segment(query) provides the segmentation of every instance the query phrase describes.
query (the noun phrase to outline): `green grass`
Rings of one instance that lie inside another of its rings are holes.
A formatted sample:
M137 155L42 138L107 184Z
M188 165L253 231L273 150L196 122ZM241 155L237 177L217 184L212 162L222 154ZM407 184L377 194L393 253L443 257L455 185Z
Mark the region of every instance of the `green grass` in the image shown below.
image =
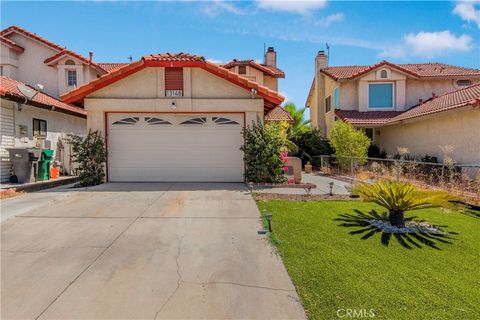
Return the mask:
M372 204L352 201L290 202L286 201L261 201L257 203L262 212L272 212L272 241L276 246L295 285L310 319L338 319L337 309L375 309L376 319L480 319L480 219L456 212L449 212L438 209L425 209L406 213L407 217L412 215L438 225L447 225L446 230L458 232L451 244L438 243L439 250L424 245L420 248L406 249L393 237L388 246L382 245L379 233L364 240L361 234L349 234L352 230L362 229L339 226L342 222L333 220L343 213L353 213L355 208L365 213L372 209L382 212L380 208Z

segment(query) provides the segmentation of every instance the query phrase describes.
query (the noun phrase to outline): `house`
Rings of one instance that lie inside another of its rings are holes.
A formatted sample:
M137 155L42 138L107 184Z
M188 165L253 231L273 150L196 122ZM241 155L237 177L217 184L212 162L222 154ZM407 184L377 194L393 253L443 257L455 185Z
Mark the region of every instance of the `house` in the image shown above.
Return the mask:
M391 155L397 154L399 148L405 148L411 156L421 157L427 155L434 156L441 160L451 158L458 163L467 164L480 164L480 109L478 105L479 98L480 70L453 66L439 63L397 64L386 61L382 61L377 64L368 66L327 66L328 56L321 50L315 60L315 76L305 106L309 108L313 126L320 128L324 136L327 137L335 121L345 121L358 128L362 128L374 143Z
M257 78L253 81L245 77L236 65L229 69L208 61L202 56L183 53L173 54L165 53L145 56L133 63L116 67L109 73L62 95L64 102L84 107L87 113L88 129L101 131L105 139L108 155L106 167L108 181L220 181L237 182L244 181L244 159L240 148L243 143L242 130L247 124L263 119L266 114L281 104L284 98L266 85L264 79ZM250 63L246 72L256 70Z
M285 73L277 67L277 54L273 47L269 47L265 54L264 63L262 64L251 59L249 60L239 60L235 59L223 65L223 67L243 76L244 77L250 80L265 86L271 90L278 91L278 78L285 78Z
M60 94L64 93L108 72L92 61L92 55L88 58L49 41L35 34L16 26L12 26L0 32L1 55L0 64L0 114L1 136L0 154L1 160L1 172L0 177L2 182L8 181L11 173L11 166L7 149L14 147L38 147L51 149L55 151L55 160L61 162L64 173L70 174L72 169L70 157L70 148L65 140L69 133L78 134L86 134L86 111L82 108L67 104L59 99Z

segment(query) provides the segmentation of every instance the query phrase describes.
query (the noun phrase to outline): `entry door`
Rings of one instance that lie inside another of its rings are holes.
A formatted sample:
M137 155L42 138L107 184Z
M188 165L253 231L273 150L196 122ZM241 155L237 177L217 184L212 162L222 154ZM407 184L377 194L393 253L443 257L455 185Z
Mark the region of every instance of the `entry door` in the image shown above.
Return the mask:
M243 152L239 149L243 143L243 138L241 133L243 125L243 114L135 114L131 113L121 114L114 113L108 115L108 164L110 181L153 182L169 182L173 181L186 182L240 182L244 180L244 171Z

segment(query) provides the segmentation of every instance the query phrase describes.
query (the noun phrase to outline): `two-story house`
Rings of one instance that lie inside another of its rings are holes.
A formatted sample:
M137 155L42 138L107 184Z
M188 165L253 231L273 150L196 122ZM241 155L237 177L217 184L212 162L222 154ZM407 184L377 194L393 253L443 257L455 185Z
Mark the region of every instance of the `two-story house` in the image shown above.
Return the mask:
M70 148L66 142L67 135L71 133L76 134L86 134L86 111L82 108L65 103L59 99L60 95L108 72L92 61L92 55L88 58L47 40L33 33L16 26L12 26L0 31L1 54L0 59L0 127L1 133L0 156L1 160L0 177L2 182L7 181L11 174L11 166L7 149L15 147L38 147L52 149L55 153L55 159L60 162L64 173L71 173Z
M437 63L407 64L395 64L384 60L377 64L368 66L327 66L328 57L320 50L315 60L315 74L306 103L310 111L312 125L320 128L324 136L328 137L335 121L346 121L356 127L363 128L372 141L391 155L397 154L399 148L406 148L412 156L432 155L444 160L445 149L453 150L452 157L459 163L480 163L480 111L478 107L480 99L480 70L460 67Z

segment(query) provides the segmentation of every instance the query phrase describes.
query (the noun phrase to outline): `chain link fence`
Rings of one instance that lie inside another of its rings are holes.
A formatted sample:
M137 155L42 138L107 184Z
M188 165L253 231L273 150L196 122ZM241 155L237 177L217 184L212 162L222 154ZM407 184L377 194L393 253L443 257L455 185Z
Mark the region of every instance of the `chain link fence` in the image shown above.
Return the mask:
M323 155L315 157L320 159L320 171L322 174L335 176L339 179L353 183L356 181L373 181L376 179L392 179L398 181L408 182L425 189L436 189L445 190L464 199L471 203L480 204L480 165L454 165L396 159L365 158L327 156Z

